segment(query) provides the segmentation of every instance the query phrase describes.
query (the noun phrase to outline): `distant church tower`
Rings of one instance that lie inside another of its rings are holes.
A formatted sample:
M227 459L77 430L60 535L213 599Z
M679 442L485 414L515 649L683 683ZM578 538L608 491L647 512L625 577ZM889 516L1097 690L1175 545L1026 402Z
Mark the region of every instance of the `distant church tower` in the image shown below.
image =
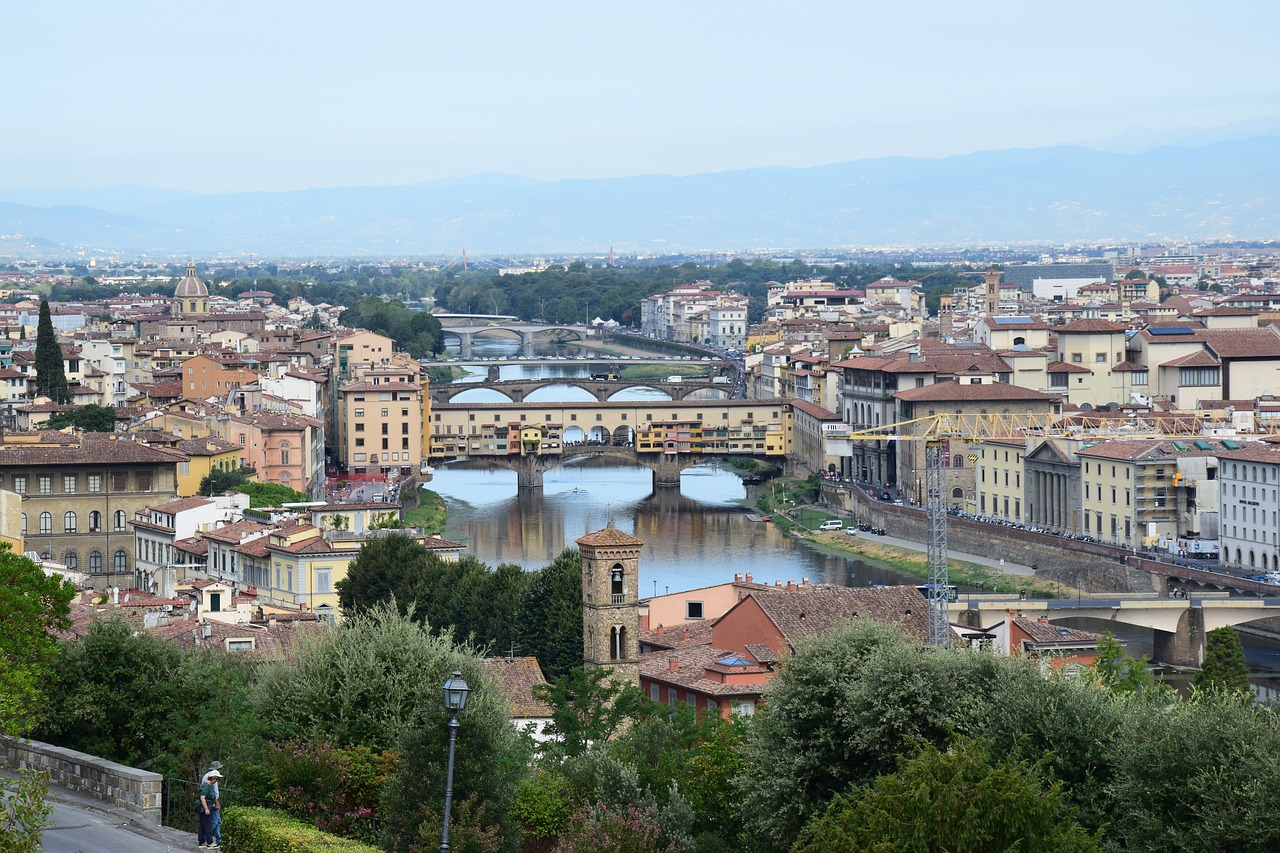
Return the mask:
M208 315L209 292L204 282L196 276L194 264L189 264L186 270L186 274L179 282L172 297L171 312L175 318L186 318Z
M1001 271L989 268L984 274L985 286L985 314L989 317L995 317L999 312L1001 283L1003 275Z
M949 294L942 294L940 297L939 308L939 338L944 341L952 336L954 321L953 295Z
M583 577L583 609L584 663L586 667L608 667L613 669L613 680L639 686L639 633L638 564L643 541L610 527L576 539L581 556Z

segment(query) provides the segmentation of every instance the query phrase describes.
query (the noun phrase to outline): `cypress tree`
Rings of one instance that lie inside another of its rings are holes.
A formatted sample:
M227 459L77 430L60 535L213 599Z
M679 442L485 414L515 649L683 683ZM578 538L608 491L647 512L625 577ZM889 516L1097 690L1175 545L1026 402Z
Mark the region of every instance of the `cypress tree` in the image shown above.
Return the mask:
M41 299L35 356L36 382L36 396L46 396L58 403L66 403L70 401L70 394L64 370L62 352L53 328L48 300Z
M1214 689L1251 694L1252 690L1248 678L1248 666L1239 636L1234 628L1228 626L1209 631L1206 635L1205 655L1200 670L1195 676L1194 683L1197 688Z

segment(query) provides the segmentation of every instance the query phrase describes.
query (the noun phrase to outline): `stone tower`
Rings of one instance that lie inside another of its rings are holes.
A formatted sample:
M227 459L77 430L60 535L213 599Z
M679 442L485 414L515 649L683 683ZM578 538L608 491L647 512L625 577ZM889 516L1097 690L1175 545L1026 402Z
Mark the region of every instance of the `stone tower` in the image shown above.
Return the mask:
M953 296L950 294L944 294L940 296L939 311L939 337L944 341L952 336L954 320Z
M1001 271L994 269L989 269L984 273L985 293L984 305L986 316L991 317L999 314L1001 282L1003 275Z
M583 603L584 667L611 667L615 681L639 685L639 632L638 563L643 542L612 527L608 527L575 540L581 554L583 578Z

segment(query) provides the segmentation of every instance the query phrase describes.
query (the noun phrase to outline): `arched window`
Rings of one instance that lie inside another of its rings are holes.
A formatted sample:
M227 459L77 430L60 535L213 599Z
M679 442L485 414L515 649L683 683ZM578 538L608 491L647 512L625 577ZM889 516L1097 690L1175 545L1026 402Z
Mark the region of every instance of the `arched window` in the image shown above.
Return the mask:
M90 512L89 517L89 532L101 532L102 528L102 520L101 513L95 510Z
M68 511L64 513L64 533L77 533L77 514L73 511Z
M952 462L952 468L963 468L964 466L965 458L963 454L954 454Z
M52 534L52 514L46 511L39 514L39 534Z
M288 472L282 472L280 476L280 484L286 487L291 487L291 478Z
M617 604L623 603L624 593L623 572L620 564L615 564L611 571L611 597L612 603Z
M114 527L115 531L124 531L126 528L126 513L122 510L117 510L114 514Z
M1020 336L1013 338L1013 346L1021 346L1026 345L1026 341L1025 337Z
M115 552L113 559L113 571L117 573L122 573L128 571L127 554L125 550L120 549Z
M616 660L625 659L627 656L626 636L627 632L625 626L613 626L610 630L610 660Z
M102 569L102 555L99 550L95 549L90 551L88 556L89 570L93 574L101 573Z
M62 561L67 568L73 570L78 569L78 553L74 550L68 550L63 554Z
M963 499L963 490L960 486L952 489L952 498L957 499Z

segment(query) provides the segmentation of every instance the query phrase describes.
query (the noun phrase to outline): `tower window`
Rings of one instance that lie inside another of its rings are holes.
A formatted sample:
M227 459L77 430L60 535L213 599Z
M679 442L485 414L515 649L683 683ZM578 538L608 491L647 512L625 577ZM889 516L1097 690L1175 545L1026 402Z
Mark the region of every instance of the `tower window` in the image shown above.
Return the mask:
M619 604L623 603L624 597L623 573L620 567L615 566L611 574L611 595L613 604Z

